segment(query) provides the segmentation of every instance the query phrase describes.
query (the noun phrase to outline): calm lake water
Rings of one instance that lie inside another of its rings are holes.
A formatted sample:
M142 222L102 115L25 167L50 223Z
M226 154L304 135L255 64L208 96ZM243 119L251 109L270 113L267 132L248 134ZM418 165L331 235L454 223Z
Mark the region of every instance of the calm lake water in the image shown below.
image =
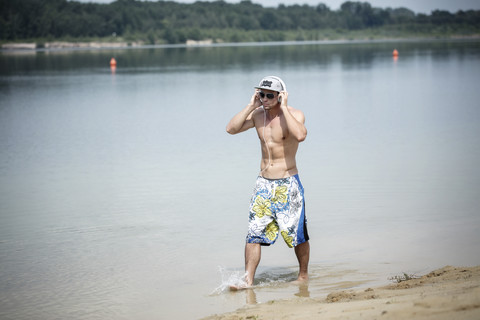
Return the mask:
M153 48L112 50L0 53L0 319L192 319L236 309L250 303L301 296L320 297L335 289L387 283L388 278L403 272L421 274L445 265L480 265L480 89L480 41L423 41L419 42L342 43L190 48ZM258 275L258 289L234 294L222 291L227 276L243 271L243 250L248 218L248 204L259 169L259 141L253 131L231 137L224 130L229 119L249 102L254 86L265 75L280 75L288 86L289 104L304 111L309 137L300 145L297 161L306 194L308 223L311 240L311 281L307 288L284 283L296 275L296 256L280 241L273 247L264 249ZM115 57L119 66L114 73L109 68L110 57ZM396 61L391 56L395 47L401 53Z

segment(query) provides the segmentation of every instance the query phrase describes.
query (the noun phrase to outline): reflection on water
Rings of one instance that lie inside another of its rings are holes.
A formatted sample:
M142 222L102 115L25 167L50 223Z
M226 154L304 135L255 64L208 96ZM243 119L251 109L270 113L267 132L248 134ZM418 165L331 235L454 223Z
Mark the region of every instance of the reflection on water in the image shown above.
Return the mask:
M391 54L395 47L400 53L400 59L409 58L413 55L427 55L434 59L447 59L454 57L461 60L477 53L479 44L475 42L466 46L464 41L393 42L361 43L348 41L344 42L321 44L316 43L306 44L263 46L256 45L232 46L153 48L142 49L138 48L91 51L81 50L61 51L40 51L36 53L22 54L3 52L0 62L0 75L14 75L44 72L48 74L63 71L73 72L77 71L86 72L104 72L112 56L118 61L118 71L124 73L155 72L180 72L196 70L208 70L207 71L239 68L245 70L253 70L260 65L271 64L271 68L281 68L283 63L288 63L288 67L310 66L314 65L327 66L338 59L344 68L370 67L377 57Z
M260 302L297 296L321 297L333 290L386 281L390 275L403 272L420 274L445 264L478 264L480 188L480 119L478 79L480 72L480 41L425 41L421 42L343 43L191 48L184 47L111 50L44 51L22 54L0 52L0 318L37 319L65 318L150 319L158 317L190 319L234 309L252 301ZM225 133L225 123L249 101L254 86L265 74L278 74L289 84L289 103L305 112L308 136L299 149L298 164L305 189L312 253L308 288L288 283L296 277L296 255L280 243L263 251L254 291L234 295L227 293L208 295L223 282L217 266L243 274L243 248L248 216L248 202L259 166L258 139L252 131L232 137ZM118 67L113 75L108 64L114 55ZM398 61L391 58L394 47L399 51Z

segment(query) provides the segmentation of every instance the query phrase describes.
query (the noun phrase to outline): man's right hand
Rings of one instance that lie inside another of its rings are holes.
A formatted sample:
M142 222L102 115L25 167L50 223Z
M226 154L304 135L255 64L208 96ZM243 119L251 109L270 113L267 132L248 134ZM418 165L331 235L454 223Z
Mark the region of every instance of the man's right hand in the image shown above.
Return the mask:
M250 105L255 108L252 110L256 110L255 109L262 106L262 103L260 99L259 94L260 90L256 89L254 93L251 98L249 106Z
M237 114L233 117L227 125L226 131L231 134L236 134L247 130L254 127L253 116L254 111L258 108L262 106L262 103L259 96L259 91L257 88L252 96L249 104L245 107Z

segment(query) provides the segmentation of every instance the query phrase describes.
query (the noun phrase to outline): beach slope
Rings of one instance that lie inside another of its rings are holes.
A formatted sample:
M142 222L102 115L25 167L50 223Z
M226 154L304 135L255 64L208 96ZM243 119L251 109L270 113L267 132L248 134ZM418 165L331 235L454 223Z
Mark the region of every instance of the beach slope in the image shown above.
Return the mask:
M234 312L205 318L203 320L278 319L370 319L433 319L437 320L464 319L480 319L480 266L472 267L455 267L447 266L416 279L408 280L382 287L333 292L323 299L299 298L275 301L245 307Z

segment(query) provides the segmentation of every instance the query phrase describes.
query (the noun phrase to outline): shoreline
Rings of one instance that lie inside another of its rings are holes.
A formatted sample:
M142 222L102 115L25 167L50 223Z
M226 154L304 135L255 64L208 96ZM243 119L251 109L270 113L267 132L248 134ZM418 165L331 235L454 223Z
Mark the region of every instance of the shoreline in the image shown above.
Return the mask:
M260 304L249 305L232 312L200 318L203 320L278 319L296 320L317 318L328 319L389 319L434 319L438 320L463 319L480 319L480 266L470 267L457 267L447 266L431 272L421 277L374 288L334 291L325 298L295 298L284 300L275 300Z
M252 46L264 46L287 45L297 44L300 45L323 44L367 43L404 42L439 41L459 41L480 40L480 35L465 36L463 35L458 35L440 38L438 37L412 37L390 38L379 38L377 39L363 38L352 39L346 38L332 40L328 39L318 40L288 41L245 42L214 42L209 39L202 41L198 41L188 40L184 43L176 44L164 44L146 45L143 41L131 42L105 42L99 41L85 42L57 41L41 43L35 42L31 42L5 43L1 45L0 52L40 52L45 51L90 50L115 49L152 48L175 48L198 47L229 47Z

